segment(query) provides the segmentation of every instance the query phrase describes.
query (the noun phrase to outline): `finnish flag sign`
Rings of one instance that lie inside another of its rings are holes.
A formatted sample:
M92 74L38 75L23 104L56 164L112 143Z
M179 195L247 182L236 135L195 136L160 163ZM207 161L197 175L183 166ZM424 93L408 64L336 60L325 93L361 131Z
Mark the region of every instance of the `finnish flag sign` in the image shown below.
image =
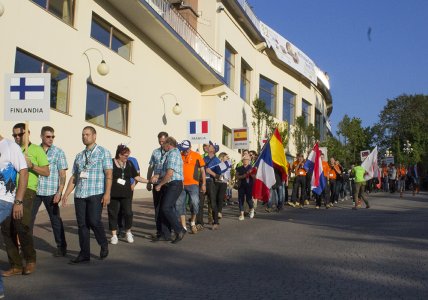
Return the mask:
M197 144L208 143L210 139L210 122L207 120L191 120L189 121L188 122L188 139L192 142Z
M49 121L50 103L50 91L51 73L17 73L15 74L6 74L5 77L4 116L4 120L9 121Z

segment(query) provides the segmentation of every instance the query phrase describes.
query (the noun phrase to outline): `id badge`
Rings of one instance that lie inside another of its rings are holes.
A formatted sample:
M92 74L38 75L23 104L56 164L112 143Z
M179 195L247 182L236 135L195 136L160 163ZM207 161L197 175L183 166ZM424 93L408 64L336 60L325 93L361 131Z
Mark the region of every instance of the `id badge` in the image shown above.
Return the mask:
M80 174L80 178L85 179L86 179L90 176L89 175L87 171L81 171Z
M118 178L117 181L117 183L121 185L125 185L126 181L124 179L120 178Z

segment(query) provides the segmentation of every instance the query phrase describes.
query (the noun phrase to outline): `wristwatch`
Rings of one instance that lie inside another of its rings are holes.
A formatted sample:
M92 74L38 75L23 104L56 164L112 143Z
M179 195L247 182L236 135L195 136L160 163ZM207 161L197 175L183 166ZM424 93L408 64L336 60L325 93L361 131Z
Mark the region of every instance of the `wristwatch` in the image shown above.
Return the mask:
M14 204L18 205L22 205L23 203L23 201L21 200L16 199L15 201L14 199Z

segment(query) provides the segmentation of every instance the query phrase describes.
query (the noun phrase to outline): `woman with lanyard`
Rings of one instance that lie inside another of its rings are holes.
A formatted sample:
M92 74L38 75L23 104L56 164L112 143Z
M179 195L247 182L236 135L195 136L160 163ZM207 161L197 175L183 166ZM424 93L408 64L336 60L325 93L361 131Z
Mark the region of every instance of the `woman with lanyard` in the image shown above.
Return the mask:
M235 177L239 180L238 189L238 195L240 214L239 219L240 221L244 220L244 201L247 201L250 211L250 215L249 213L250 218L254 218L254 207L252 197L252 190L254 177L255 175L251 172L253 168L250 163L250 159L249 155L244 155L242 159L242 165L237 167Z
M141 183L147 183L149 181L139 176L136 170L128 158L130 154L130 149L125 145L122 144L117 147L115 158L113 160L113 181L111 191L111 200L108 206L109 229L112 231L112 236L110 242L114 245L118 243L117 231L118 225L118 216L120 209L122 211L125 222L125 227L126 239L128 243L133 243L134 241L131 231L133 218L132 205L132 199L131 178L132 178Z

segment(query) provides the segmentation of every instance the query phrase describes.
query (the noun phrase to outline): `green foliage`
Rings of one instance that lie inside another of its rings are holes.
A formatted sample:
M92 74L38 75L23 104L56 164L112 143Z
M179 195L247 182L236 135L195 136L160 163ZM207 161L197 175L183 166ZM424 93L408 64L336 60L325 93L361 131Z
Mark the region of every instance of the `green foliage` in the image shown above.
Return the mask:
M319 133L317 133L313 124L307 124L304 116L300 116L296 118L295 128L292 134L295 144L297 153L301 153L305 154L313 145L318 136L319 139Z
M387 149L391 150L395 157L396 162L408 163L413 164L422 162L422 164L428 168L428 95L408 95L404 94L392 99L388 99L387 103L379 115L379 122L373 126L374 139L379 145L379 147L384 154ZM414 150L408 154L404 152L404 145L408 139Z
M361 119L353 117L352 119L347 115L345 115L338 125L338 129L337 134L339 135L339 141L343 143L344 150L342 153L343 157L339 156L335 157L343 161L346 166L352 163L360 160L360 151L367 150L371 148L370 141L370 128L363 129ZM343 141L340 140L340 137L342 137Z

